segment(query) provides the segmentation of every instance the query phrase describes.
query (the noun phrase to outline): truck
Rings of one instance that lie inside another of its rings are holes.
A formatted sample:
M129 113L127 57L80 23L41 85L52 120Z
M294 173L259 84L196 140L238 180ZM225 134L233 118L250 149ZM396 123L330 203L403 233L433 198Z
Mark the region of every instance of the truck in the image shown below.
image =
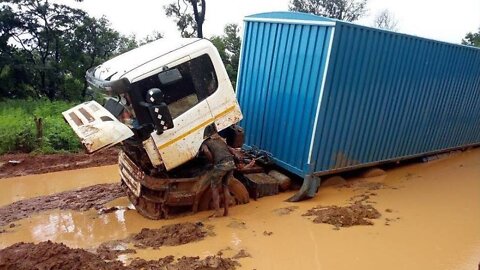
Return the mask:
M88 71L86 77L91 89L108 94L104 107L95 101L85 102L63 113L64 117L80 138L89 153L120 143L122 150L119 155L119 172L128 197L140 214L153 219L159 219L192 206L198 182L208 169L208 164L197 155L204 140L219 132L230 146L241 150L243 158L237 165L236 178L229 183L231 197L224 199L223 203L234 204L248 203L249 199L278 193L279 183L290 173L304 179L301 188L289 201L298 201L316 196L321 176L478 145L480 141L480 49L372 28L309 14L290 12L271 12L246 16L236 91L232 86L216 48L207 39L160 39L118 56ZM202 195L199 210L211 209L211 190ZM271 171L273 166L284 172Z

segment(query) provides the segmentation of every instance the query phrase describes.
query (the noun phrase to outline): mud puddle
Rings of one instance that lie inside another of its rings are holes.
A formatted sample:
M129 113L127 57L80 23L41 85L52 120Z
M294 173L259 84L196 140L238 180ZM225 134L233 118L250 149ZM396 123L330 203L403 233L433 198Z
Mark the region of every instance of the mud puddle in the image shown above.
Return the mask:
M100 209L107 203L120 197L125 196L124 190L119 183L115 183L111 184L100 184L75 190L63 192L51 195L32 198L18 201L0 208L0 226L4 226L18 220L27 218L34 214L54 209L68 210L85 211L93 208L96 209Z
M61 243L56 243L49 241L36 244L30 243L18 243L4 249L0 250L0 269L16 269L20 270L41 269L70 269L95 270L99 269L106 270L119 270L152 269L164 270L203 269L234 270L240 265L235 259L227 258L223 258L219 256L208 256L202 260L200 257L191 257L183 256L176 259L171 255L155 260L146 260L138 257L133 259L129 265L124 265L121 261L110 259L106 261L102 254L97 254L81 249L71 248Z
M360 179L348 179L346 187L329 186L321 188L314 199L294 204L284 201L293 194L288 192L231 208L229 217L208 220L209 212L202 212L172 220L147 220L134 211L127 211L128 201L124 196L108 203L106 207L119 207L100 215L96 210L80 211L55 209L34 214L28 218L16 221L13 228L4 227L9 232L0 234L0 248L5 248L19 242L31 242L38 243L50 240L57 243L63 243L70 248L80 248L99 256L96 252L102 243L127 238L140 232L143 228L156 230L165 225L202 222L205 227L213 225L215 235L181 245L171 246L164 245L159 248L135 248L131 242L123 245L113 244L106 249L122 250L110 257L123 262L123 267L130 267L135 260L138 264L152 261L158 264L175 264L183 257L189 258L198 264L207 265L206 258L232 258L243 249L250 255L237 260L242 264L237 269L415 269L465 270L477 268L480 251L480 206L477 202L480 196L480 151L476 150L430 164L417 164L387 171L386 175L366 180ZM302 214L319 205L344 207L352 204L356 201L370 205L381 212L382 217L373 220L374 226L352 226L347 229L332 230L332 226L315 224ZM47 179L40 175L26 184L25 178L0 180L0 194L7 196L0 198L10 203L14 200L5 190L20 193L26 197L33 196L41 187L65 182L66 177L76 172L52 173ZM80 173L89 180L97 170L93 168ZM136 253L122 252L133 248ZM297 207L291 213L288 209L293 206ZM30 183L37 183L34 189ZM111 174L116 175L116 167Z
M0 207L10 204L13 202L31 198L49 195L66 191L73 190L102 183L119 183L118 172L118 165L111 165L100 167L86 168L75 170L54 172L50 173L24 176L9 178L0 180Z

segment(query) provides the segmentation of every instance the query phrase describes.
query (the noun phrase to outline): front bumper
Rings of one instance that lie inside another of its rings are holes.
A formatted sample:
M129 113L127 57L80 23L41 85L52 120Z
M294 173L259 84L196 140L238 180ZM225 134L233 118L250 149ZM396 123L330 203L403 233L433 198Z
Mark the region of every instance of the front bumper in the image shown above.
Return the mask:
M158 203L163 203L166 205L171 206L192 205L195 197L196 188L194 184L198 182L199 177L185 178L158 178L150 176L144 173L142 169L135 164L122 150L119 155L119 170L122 181L136 197L142 197L148 200Z
M132 191L135 196L140 197L141 193L141 183L145 176L145 173L125 154L122 150L119 155L119 172L123 183Z

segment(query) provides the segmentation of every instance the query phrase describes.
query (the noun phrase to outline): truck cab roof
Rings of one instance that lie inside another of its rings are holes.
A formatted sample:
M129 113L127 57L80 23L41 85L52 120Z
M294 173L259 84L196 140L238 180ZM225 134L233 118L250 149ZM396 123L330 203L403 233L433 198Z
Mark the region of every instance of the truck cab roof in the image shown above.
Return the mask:
M201 40L198 38L163 38L158 40L151 42L125 53L122 54L109 60L95 68L94 74L95 78L102 80L111 81L126 77L129 72L142 66L142 65L162 56L175 51L180 48Z

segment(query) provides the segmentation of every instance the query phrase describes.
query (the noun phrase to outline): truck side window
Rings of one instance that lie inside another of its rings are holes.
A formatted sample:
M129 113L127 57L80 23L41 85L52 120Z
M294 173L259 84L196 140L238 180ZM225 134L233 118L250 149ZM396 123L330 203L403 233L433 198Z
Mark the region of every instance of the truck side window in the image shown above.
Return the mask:
M191 108L201 101L205 99L217 90L218 84L214 68L209 56L204 54L172 68L177 68L180 72L182 76L181 80L171 85L167 85L160 87L165 90L166 101L173 118L177 117Z
M205 99L216 91L218 87L218 83L214 67L209 56L206 53L190 61L190 71L192 75L192 79L200 99L201 100Z
M205 99L216 91L218 87L218 82L214 67L208 55L205 54L176 66L169 67L169 69L177 69L181 75L181 79L169 84L161 84L158 74L142 79L138 84L139 89L142 89L143 97L150 88L159 88L165 93L165 102L167 105L173 118L177 117L196 105L201 101Z

